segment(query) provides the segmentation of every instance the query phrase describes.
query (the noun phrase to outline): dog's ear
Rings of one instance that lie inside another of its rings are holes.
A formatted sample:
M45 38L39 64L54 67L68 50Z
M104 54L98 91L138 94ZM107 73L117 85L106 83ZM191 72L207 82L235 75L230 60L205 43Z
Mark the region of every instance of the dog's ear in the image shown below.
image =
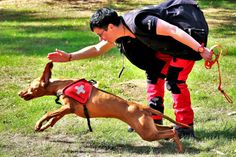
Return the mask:
M49 78L50 79L52 74L51 70L53 67L53 62L50 62L46 64L43 74L40 79L40 81L43 85L45 88L48 84L49 82Z

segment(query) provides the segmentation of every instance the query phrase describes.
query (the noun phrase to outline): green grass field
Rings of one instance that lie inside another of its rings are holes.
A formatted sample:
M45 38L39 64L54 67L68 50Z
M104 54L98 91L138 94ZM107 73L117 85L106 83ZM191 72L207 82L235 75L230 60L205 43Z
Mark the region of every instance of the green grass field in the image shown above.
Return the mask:
M223 89L230 95L235 103L229 104L217 89L218 83L217 65L210 70L204 69L204 61L197 62L188 80L188 84L192 97L192 102L195 113L195 128L197 139L182 139L186 152L182 154L176 154L174 143L166 141L144 142L136 133L127 133L127 124L117 120L103 118L90 120L94 131L93 133L88 132L86 120L72 115L66 116L53 127L41 133L34 132L34 126L37 120L46 112L60 107L54 103L55 97L45 97L26 102L18 97L18 92L26 87L35 78L40 77L45 65L48 61L46 55L57 48L69 52L75 51L98 41L98 37L89 30L89 17L93 11L102 6L111 6L117 9L121 13L139 6L157 3L153 0L148 0L115 3L114 1L86 1L72 0L68 1L42 0L37 1L27 0L1 0L0 5L0 104L1 109L0 116L0 156L6 157L17 156L40 156L44 157L61 156L184 156L201 156L205 157L214 156L236 156L236 114L230 114L236 111L236 70L236 4L234 0L211 0L199 1L210 27L209 42L209 47L215 44L221 44L224 50L228 49L228 55L224 54L220 59L223 83ZM113 93L126 99L146 103L145 80L145 73L135 67L125 60L126 69L120 79L118 75L122 67L122 57L116 48L110 52L97 58L65 63L54 63L53 78L78 78L94 79L99 82L99 88ZM165 106L165 113L174 118L171 94L166 91ZM164 124L171 124L166 120Z

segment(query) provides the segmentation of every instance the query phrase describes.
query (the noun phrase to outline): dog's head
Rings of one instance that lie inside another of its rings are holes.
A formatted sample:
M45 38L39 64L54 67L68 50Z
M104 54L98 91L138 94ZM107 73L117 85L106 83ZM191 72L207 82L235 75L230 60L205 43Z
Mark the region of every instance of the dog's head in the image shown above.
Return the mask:
M51 70L53 66L53 62L49 62L45 67L44 71L40 79L36 79L31 82L28 88L19 92L19 96L25 100L31 100L31 99L39 97L45 95L46 90L45 89L49 83L49 79L51 78Z

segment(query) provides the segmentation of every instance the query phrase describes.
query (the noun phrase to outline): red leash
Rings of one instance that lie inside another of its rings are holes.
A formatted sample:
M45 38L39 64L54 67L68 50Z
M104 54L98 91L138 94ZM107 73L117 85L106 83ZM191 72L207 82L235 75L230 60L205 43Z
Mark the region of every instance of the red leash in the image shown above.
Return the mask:
M207 69L211 69L214 64L217 63L218 68L219 80L218 90L221 92L229 103L233 103L232 99L228 96L222 88L222 80L220 68L219 58L223 51L221 46L219 45L215 45L211 47L210 50L212 53L213 51L214 59L211 61L205 61L205 68ZM216 53L217 52L219 53Z

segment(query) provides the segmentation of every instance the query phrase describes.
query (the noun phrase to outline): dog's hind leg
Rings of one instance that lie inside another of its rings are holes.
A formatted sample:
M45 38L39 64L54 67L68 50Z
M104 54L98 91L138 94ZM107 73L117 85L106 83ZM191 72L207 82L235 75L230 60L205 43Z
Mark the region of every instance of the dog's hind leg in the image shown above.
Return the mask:
M175 129L170 129L168 130L158 131L158 136L157 134L158 139L166 139L170 138L168 139L173 139L176 144L177 148L177 150L179 153L183 153L184 151L182 143L181 143L178 135Z
M177 150L179 153L183 153L184 151L183 145L182 144L179 138L178 134L175 129L173 129L174 135L174 137L172 138L176 144L177 146Z
M155 124L158 131L159 130L160 131L173 129L173 126L167 126L163 125Z
M71 113L71 109L68 105L64 105L66 106L63 106L59 109L58 110L46 113L40 120L39 119L35 126L35 131L43 131L49 127L53 127L53 125L65 115ZM46 120L47 122L47 123L43 125L43 124Z
M167 129L169 130L157 131L155 132L157 133L150 135L151 136L146 138L151 141L155 140L166 139L173 139L173 140L175 143L177 148L177 152L182 153L184 152L184 149L182 143L180 141L179 137L177 133L174 129Z
M134 130L138 133L143 140L150 141L154 141L162 139L173 139L177 146L177 151L180 152L184 152L183 147L180 141L177 133L174 129L170 129L169 127L162 128L163 130L157 128L152 119L150 116L142 115L144 116L138 117L135 119L133 119L132 123L129 123Z

